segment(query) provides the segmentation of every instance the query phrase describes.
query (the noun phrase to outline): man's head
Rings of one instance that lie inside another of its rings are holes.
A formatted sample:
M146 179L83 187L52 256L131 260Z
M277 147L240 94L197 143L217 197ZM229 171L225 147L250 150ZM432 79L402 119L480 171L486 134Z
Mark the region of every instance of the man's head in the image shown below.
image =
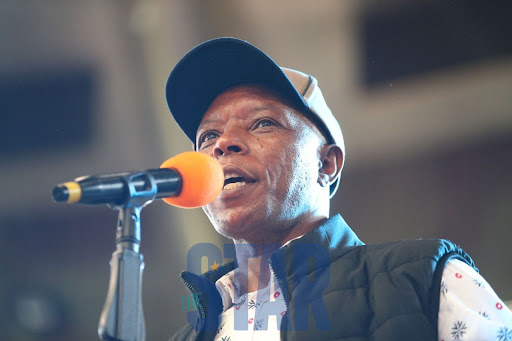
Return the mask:
M335 192L343 163L344 151L343 137L338 123L327 106L315 79L297 71L281 68L266 55L250 44L233 38L220 38L200 45L187 54L171 73L167 86L167 100L172 113L178 123L195 145L196 150L209 154L217 158L223 167L227 179L225 187L219 198L204 209L220 233L236 239L235 231L229 231L229 226L250 226L252 222L264 221L269 225L301 219L307 220L306 215L328 210L330 196Z

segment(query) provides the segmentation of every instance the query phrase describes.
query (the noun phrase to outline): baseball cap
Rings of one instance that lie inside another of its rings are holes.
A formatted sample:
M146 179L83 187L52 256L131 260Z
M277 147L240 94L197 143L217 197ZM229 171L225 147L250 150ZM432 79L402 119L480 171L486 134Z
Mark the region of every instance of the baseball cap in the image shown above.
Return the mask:
M243 40L229 37L223 37L207 41L195 47L184 56L171 72L166 85L166 95L168 106L175 120L191 141L195 144L196 132L204 114L215 98L225 90L234 86L244 84L260 84L269 87L283 96L305 115L310 117L324 134L329 143L338 145L345 156L345 149L342 131L338 122L327 105L316 80L313 76L292 69L281 67L266 54L253 45ZM334 196L339 184L339 176L330 187L330 196Z

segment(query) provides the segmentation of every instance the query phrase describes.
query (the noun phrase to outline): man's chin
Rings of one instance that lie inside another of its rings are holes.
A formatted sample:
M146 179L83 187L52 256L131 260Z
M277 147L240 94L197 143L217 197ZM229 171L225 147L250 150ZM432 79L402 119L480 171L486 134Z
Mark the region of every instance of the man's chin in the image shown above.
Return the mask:
M223 236L230 239L236 240L243 239L247 239L247 237L255 231L251 232L255 225L252 218L252 214L246 214L241 212L233 213L224 212L224 214L214 214L213 217L209 215L208 216L212 224L217 232Z

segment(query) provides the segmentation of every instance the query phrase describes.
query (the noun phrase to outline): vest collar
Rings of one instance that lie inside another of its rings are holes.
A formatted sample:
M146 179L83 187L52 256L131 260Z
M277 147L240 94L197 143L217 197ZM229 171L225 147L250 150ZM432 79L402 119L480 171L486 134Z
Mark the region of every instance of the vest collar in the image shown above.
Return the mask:
M308 275L310 271L314 271L310 266L311 259L315 259L315 269L327 266L336 259L341 257L352 250L357 246L364 244L350 228L339 214L327 219L320 225L300 238L293 240L273 253L270 264L286 298L288 290L286 284L290 285L300 277Z
M288 284L292 283L296 278L297 273L305 271L302 275L308 275L310 258L316 259L316 268L329 265L334 259L341 257L357 246L364 244L350 228L339 214L325 220L321 225L297 239L293 240L272 254L270 264L283 293L286 305L289 301L289 293ZM217 322L217 317L222 311L222 300L215 286L215 281L236 267L236 262L231 262L220 267L218 271L200 276L185 271L180 274L182 280L192 294L199 293L198 302L198 310L190 322L195 321L194 330L215 330Z

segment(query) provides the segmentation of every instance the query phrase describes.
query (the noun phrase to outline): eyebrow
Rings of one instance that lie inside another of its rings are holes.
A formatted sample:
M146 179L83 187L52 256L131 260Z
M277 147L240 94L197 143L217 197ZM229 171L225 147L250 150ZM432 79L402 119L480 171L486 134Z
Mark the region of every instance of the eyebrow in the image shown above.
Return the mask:
M198 127L198 131L200 127L201 129L201 126L208 124L213 123L216 121L214 120L206 120L204 121L199 123Z

